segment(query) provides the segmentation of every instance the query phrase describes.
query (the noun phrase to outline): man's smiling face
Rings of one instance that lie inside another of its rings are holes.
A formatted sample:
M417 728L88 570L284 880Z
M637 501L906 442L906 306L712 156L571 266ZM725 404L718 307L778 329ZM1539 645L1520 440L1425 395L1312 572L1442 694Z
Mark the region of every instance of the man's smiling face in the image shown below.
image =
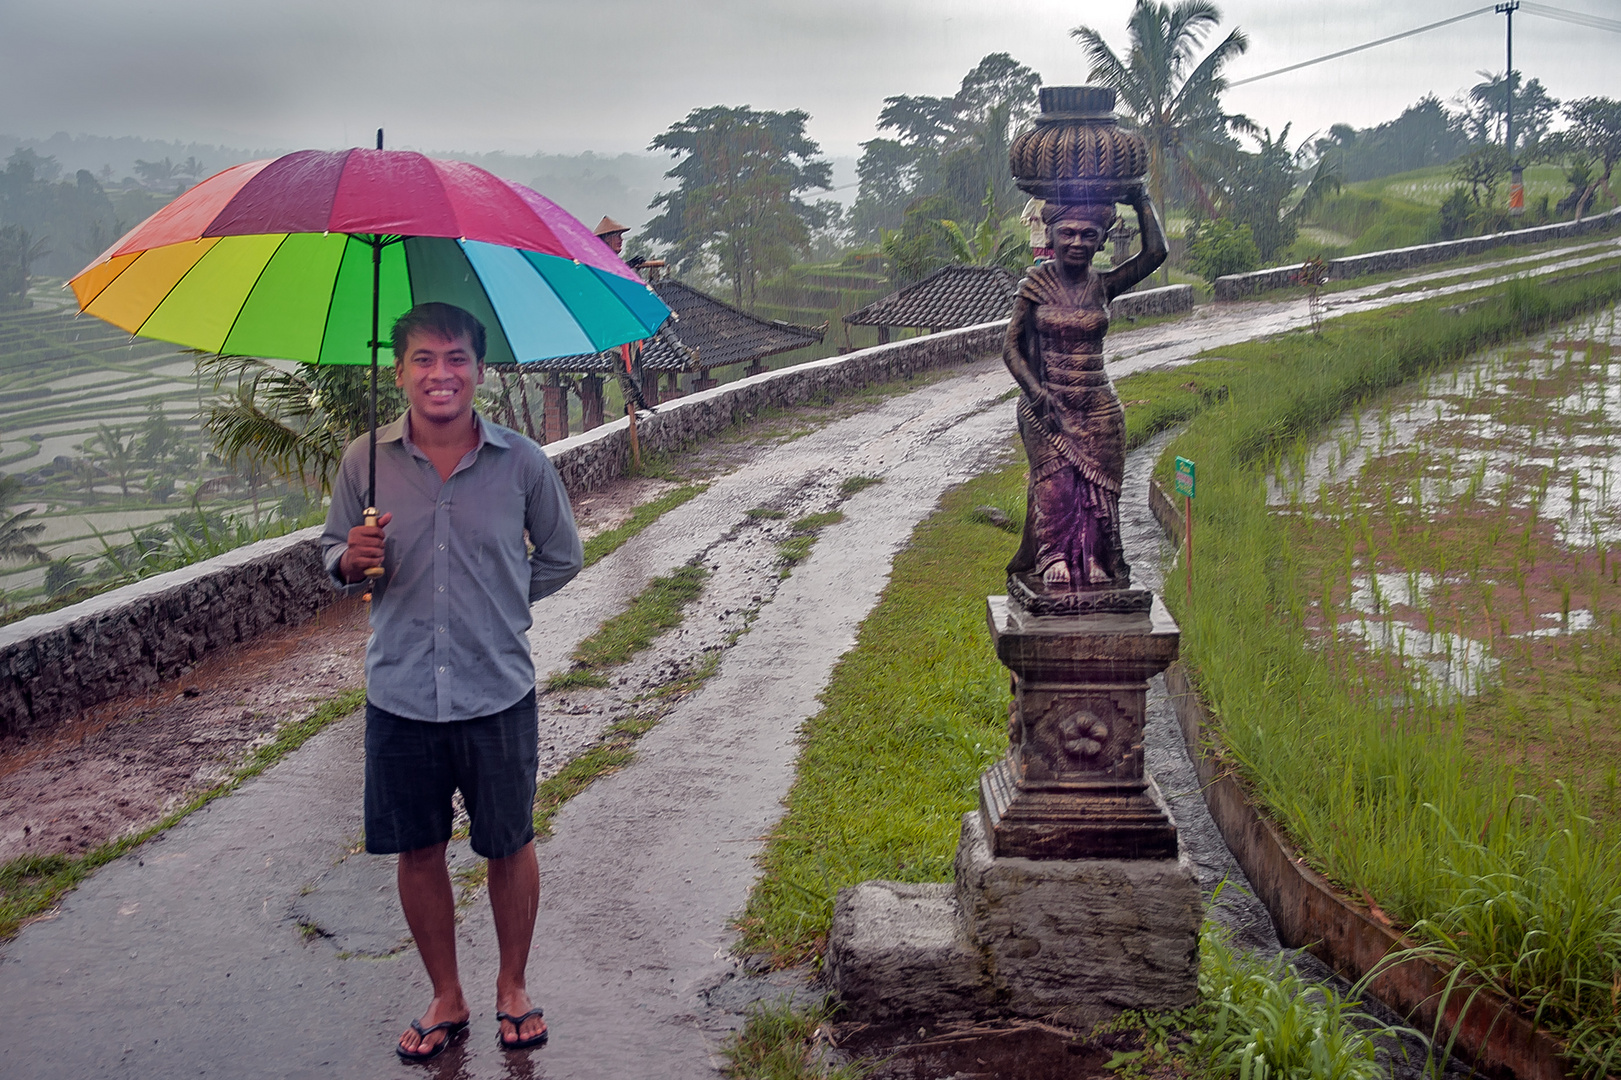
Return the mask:
M484 379L484 365L477 357L466 333L448 339L430 330L417 330L410 333L403 357L395 364L395 382L404 392L410 405L414 422L448 425L466 421L471 414L476 388Z

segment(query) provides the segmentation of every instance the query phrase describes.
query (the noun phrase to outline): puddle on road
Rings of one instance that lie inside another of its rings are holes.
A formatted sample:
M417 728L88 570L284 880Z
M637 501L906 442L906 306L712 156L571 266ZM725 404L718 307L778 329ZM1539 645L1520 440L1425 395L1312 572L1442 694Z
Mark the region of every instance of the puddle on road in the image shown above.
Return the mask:
M1271 481L1270 502L1293 517L1317 580L1305 586L1316 602L1308 619L1323 638L1355 642L1410 672L1437 697L1473 696L1495 684L1504 646L1577 635L1609 625L1601 592L1615 579L1612 549L1621 546L1621 334L1615 309L1457 367L1380 406L1347 416L1328 436L1287 463Z
M836 1026L833 1036L840 1051L878 1062L866 1076L871 1080L1089 1080L1118 1076L1104 1067L1117 1051L1141 1050L1141 1044L1130 1034L1103 1035L1094 1041L1049 1025L1013 1021L919 1027L914 1024L867 1025L853 1024Z

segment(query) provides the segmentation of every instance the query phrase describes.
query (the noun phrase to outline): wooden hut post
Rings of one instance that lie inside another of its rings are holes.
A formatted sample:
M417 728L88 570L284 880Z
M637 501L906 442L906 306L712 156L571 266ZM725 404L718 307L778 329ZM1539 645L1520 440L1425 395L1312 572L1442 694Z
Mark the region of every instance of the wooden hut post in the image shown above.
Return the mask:
M528 437L537 442L543 442L544 438L538 437L534 426L533 415L527 393L527 381L521 368L514 374L518 385L523 418L522 430Z
M558 441L569 437L567 389L562 383L560 376L555 372L548 375L546 384L543 389L544 397L543 401L545 437L546 442Z
M580 393L582 405L582 429L588 431L602 425L604 421L603 379L596 375L587 375L582 378L580 385Z

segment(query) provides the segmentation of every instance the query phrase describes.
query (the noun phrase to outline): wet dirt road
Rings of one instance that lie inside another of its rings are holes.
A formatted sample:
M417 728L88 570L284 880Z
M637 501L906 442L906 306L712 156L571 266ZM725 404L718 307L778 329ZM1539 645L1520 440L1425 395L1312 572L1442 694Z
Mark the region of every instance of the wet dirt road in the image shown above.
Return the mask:
M703 1015L702 993L729 976L727 917L741 907L755 872L751 861L791 781L796 731L883 585L892 555L945 489L981 471L1008 448L1013 420L1005 370L996 359L755 456L537 607L536 659L542 674L564 667L571 648L653 577L700 557L713 572L705 597L619 688L545 697L549 768L591 740L638 687L667 681L748 624L704 687L681 700L641 742L636 763L589 788L558 815L553 839L540 846L544 897L530 984L553 1029L552 1045L529 1056L494 1048L493 935L482 896L470 904L461 931L463 978L474 1007L473 1035L429 1069L395 1063L391 1049L401 1027L425 1005L429 992L393 904L390 860L349 855L359 831L360 724L353 718L335 725L270 772L100 872L67 898L56 916L30 924L0 954L0 1002L11 1032L0 1045L0 1072L9 1077L228 1076L713 1077L712 1056L733 1014ZM837 508L845 519L824 529L810 558L781 579L774 542L796 517ZM884 482L846 496L844 479L879 476ZM747 517L758 506L783 510L784 519Z
M474 1009L472 1035L429 1068L396 1064L391 1047L429 994L392 897L392 860L353 855L359 824L360 725L356 717L333 726L279 766L96 875L0 951L1 1073L7 1077L330 1076L714 1077L714 1053L736 1014L704 1005L710 991L733 975L726 920L743 905L757 852L792 778L795 733L884 583L892 555L945 489L981 471L1009 447L1013 426L1006 371L993 359L780 446L765 447L538 607L534 651L541 675L566 668L573 646L655 577L696 559L712 572L706 592L684 621L604 689L543 696L543 769L553 772L647 694L697 670L723 649L708 683L678 701L640 744L637 762L594 785L560 812L552 839L540 847L544 891L530 986L552 1024L553 1044L536 1053L509 1055L494 1047L492 930L483 897L474 898L460 930L464 977ZM1306 324L1304 300L1233 305L1111 338L1114 374L1185 361L1198 351ZM776 553L796 517L838 510L845 518L825 528L811 557L782 579ZM1370 307L1414 299L1414 293L1380 298L1388 282L1339 302ZM849 494L850 477L882 477L883 483ZM1146 508L1130 507L1146 547ZM1141 471L1152 451L1132 455ZM760 507L783 517L749 516Z

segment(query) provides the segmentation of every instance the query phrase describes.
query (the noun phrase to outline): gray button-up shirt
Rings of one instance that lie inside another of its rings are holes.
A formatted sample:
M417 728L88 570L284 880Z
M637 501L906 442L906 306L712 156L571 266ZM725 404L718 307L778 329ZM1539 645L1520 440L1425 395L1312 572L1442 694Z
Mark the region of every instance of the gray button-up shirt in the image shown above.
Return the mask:
M490 715L513 705L535 686L535 672L526 633L532 624L530 604L560 589L582 569L582 549L564 486L545 452L527 437L476 416L479 441L443 482L431 461L409 438L408 414L378 430L376 473L378 511L394 515L386 528L385 573L374 587L366 662L367 700L388 711L418 721L454 721ZM363 523L369 441L363 437L347 447L335 481L322 544L325 566L337 585L353 594L365 586L343 582L339 568L350 528ZM526 550L525 530L534 551Z

